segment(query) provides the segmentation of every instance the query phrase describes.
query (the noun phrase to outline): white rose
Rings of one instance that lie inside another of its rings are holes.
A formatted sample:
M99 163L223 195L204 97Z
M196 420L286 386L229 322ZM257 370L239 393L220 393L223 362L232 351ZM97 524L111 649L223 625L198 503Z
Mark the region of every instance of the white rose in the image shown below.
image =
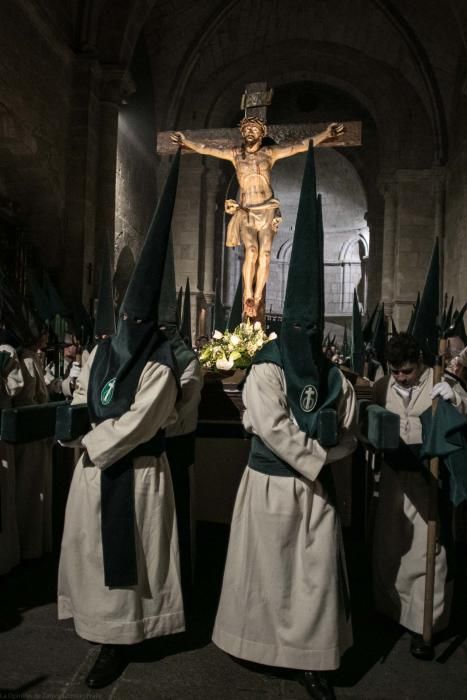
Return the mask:
M223 359L218 359L216 362L216 368L220 370L228 370L232 369L234 363L233 361L222 358Z
M253 327L254 331L258 331L261 330L262 327L260 322L258 321L256 321Z
M240 342L240 338L236 335L233 334L230 339L230 341L233 346L237 346Z
M217 340L218 340L223 338L223 334L220 331L216 330L215 330L213 334L213 338Z
M273 340L277 338L277 333L273 332L271 332L268 337L268 340Z

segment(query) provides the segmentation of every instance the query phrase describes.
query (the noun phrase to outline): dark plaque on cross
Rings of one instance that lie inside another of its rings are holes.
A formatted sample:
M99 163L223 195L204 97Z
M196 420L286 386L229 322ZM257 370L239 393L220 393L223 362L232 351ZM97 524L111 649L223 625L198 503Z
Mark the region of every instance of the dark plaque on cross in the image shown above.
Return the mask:
M361 122L324 124L266 125L266 110L272 99L272 90L267 90L266 83L253 83L248 85L242 98L241 106L245 114L238 129L223 129L160 133L158 139L158 154L171 154L181 145L183 151L196 153L229 161L235 169L239 187L239 201L228 199L225 203L225 211L231 215L227 230L226 246L231 247L243 244L245 253L242 272L243 284L243 315L253 320L259 320L264 324L265 285L269 274L270 257L272 242L281 221L280 202L275 198L271 183L271 169L277 161L308 150L310 139L314 146L357 146L361 144ZM272 139L271 146L264 139L266 135Z

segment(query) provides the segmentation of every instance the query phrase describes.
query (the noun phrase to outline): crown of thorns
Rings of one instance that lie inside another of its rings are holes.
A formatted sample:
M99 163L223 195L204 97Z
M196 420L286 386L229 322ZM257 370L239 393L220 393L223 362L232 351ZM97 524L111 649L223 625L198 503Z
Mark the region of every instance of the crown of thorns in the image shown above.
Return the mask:
M245 117L240 121L239 128L242 133L244 128L248 125L256 126L258 128L262 131L264 137L267 133L267 126L264 120L258 117Z

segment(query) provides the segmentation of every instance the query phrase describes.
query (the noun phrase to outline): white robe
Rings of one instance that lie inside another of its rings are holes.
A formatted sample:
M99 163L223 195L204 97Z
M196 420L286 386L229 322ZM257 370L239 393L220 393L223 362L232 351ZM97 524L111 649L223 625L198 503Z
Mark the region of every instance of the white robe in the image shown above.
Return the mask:
M256 434L277 455L300 473L299 477L270 476L247 467L239 487L232 520L229 546L221 596L212 639L223 650L237 657L262 664L299 669L324 670L338 668L342 653L352 644L350 613L346 608L347 581L340 525L337 513L319 479L324 463L343 458L355 449L356 441L353 435L355 396L351 386L342 375L343 387L338 406L341 440L336 448L326 450L299 429L292 417L287 403L284 372L272 363L252 366L242 395L245 405L244 424L247 430Z
M422 634L426 572L428 480L422 472L411 469L412 464L400 464L398 471L383 463L379 488L379 498L376 510L373 544L373 583L376 608L381 612L413 632ZM406 406L401 395L397 392L395 380L391 378L388 383L385 401L386 408L400 416L400 436L407 445L422 444L422 430L420 415L432 405L433 369L425 369ZM447 552L444 546L440 546L436 556L435 567L434 612L433 616L434 628L437 632L446 627L449 622L452 594L452 581L448 580ZM467 413L467 404L454 386L455 396L454 404L460 412Z
M178 469L176 464L171 464L171 471L174 488L177 511L177 518L180 546L182 575L185 587L192 578L192 572L194 565L196 527L194 517L195 489L194 464L188 465L188 474L184 473L186 466ZM194 358L187 366L180 377L181 397L176 405L177 415L177 421L166 429L166 435L168 439L190 434L196 431L198 419L198 411L203 383L203 375L198 358Z
M52 551L52 439L45 439L15 445L16 479L16 503L18 527L20 540L21 558L39 558L43 553ZM23 389L13 399L14 408L47 403L49 396L38 352L26 349L21 353L20 362L24 383Z
M203 376L200 364L196 357L186 367L180 378L180 382L182 395L176 406L177 414L176 422L167 427L166 434L168 438L192 433L197 429L198 413L198 409L201 398L201 392L203 384Z
M6 574L20 562L20 548L17 521L15 484L16 480L15 467L15 454L13 445L0 441L0 515L1 519L0 536L0 575ZM23 389L24 382L18 358L13 347L8 345L0 345L0 352L8 352L11 359L4 369L0 378L0 409L11 408L13 397Z
M107 419L92 429L82 440L93 466L84 466L82 456L76 466L67 503L59 569L58 594L58 614L60 619L73 617L77 633L86 639L100 643L134 644L148 638L184 631L184 616L180 584L178 541L171 477L165 453L161 457L145 456L133 459L135 483L135 525L138 579L138 585L124 588L107 588L104 583L100 514L100 472L175 420L176 383L169 368L152 362L146 364L141 375L134 401L129 410L118 419ZM94 350L79 377L73 403L86 402L90 368L95 354Z

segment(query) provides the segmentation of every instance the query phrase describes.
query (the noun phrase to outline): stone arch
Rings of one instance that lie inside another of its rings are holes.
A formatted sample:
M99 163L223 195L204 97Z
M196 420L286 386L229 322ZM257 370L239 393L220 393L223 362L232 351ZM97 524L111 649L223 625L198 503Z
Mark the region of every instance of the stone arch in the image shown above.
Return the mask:
M360 257L368 258L369 254L369 245L367 237L361 233L357 236L352 238L344 243L341 248L339 252L339 261L345 262L351 258L351 252L352 248L356 246L360 249L362 253Z
M115 64L127 68L131 59L137 40L148 16L156 3L156 0L132 0L132 2L115 2L115 0L102 0L96 10L99 16L95 33L96 37L96 46L101 62ZM111 22L108 21L111 16Z
M438 162L446 159L446 118L438 84L427 54L411 25L389 0L368 0L368 4L376 8L385 17L388 31L393 28L401 44L408 56L406 63L411 65L411 72L418 84L418 91L429 111L434 134L435 148L435 158ZM180 117L182 110L183 94L191 92L187 88L196 71L200 70L200 57L203 49L211 40L216 30L220 28L225 20L233 21L232 13L237 10L238 2L233 1L223 4L222 8L211 15L185 53L180 69L177 73L170 91L170 102L166 114L171 125L180 123ZM261 33L264 27L260 27L256 43L260 45L260 50L264 50L264 39ZM214 70L218 73L220 66L214 66ZM313 36L314 44L320 38ZM397 65L397 59L393 58L394 64ZM398 75L403 76L403 70ZM323 36L327 35L323 30Z

